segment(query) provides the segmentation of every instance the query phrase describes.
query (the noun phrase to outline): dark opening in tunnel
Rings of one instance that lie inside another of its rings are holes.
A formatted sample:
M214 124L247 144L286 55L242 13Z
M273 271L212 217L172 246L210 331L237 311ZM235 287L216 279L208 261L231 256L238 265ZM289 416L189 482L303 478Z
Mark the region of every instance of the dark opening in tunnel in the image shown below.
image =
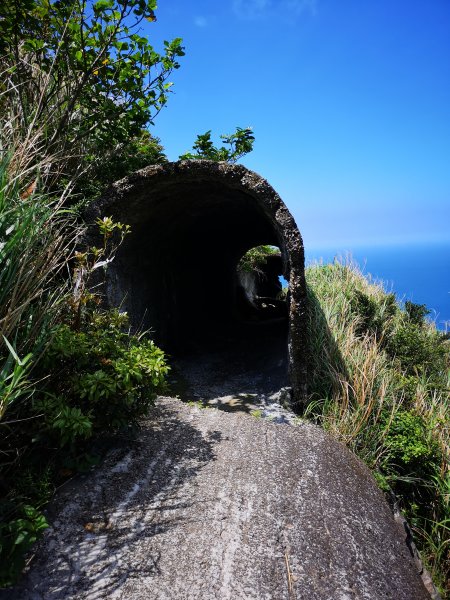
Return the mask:
M127 290L132 290L125 304L132 314L145 315L145 326L151 326L159 343L173 351L188 349L191 343L206 337L210 338L234 327L237 314L235 309L237 288L236 264L246 250L262 243L279 244L276 233L254 200L240 192L231 192L222 185L197 183L180 184L166 190L167 195L162 195L149 216L133 226L133 233L119 258L122 273L126 270Z
M294 221L279 197L266 181L241 166L205 161L184 161L149 167L115 184L104 197L91 206L87 216L92 223L96 217L107 215L131 225L132 231L108 269L105 290L109 305L119 305L129 312L132 325L151 329L155 340L173 355L198 351L208 351L222 344L234 345L236 353L245 348L246 354L258 349L268 361L271 353L278 364L280 351L285 357L284 369L293 387L296 400L301 400L305 385L304 308L304 270L302 241ZM248 319L240 303L240 283L236 268L239 260L247 250L263 244L280 247L279 269L291 286L285 316L279 314L276 326L261 319Z

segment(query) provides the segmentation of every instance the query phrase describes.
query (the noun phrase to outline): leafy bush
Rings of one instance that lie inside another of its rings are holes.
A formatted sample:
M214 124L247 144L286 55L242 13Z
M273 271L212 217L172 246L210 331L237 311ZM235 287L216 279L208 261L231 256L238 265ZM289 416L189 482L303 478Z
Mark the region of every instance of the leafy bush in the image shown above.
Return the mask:
M108 185L119 180L133 172L152 164L160 164L167 161L164 151L159 139L153 136L144 129L140 134L116 145L113 155L105 155L100 164L96 153L84 156L88 168L77 179L73 195L80 198L79 204L85 205L87 201L100 195Z
M168 79L184 52L179 38L166 42L160 55L138 31L142 19L154 21L155 0L102 0L85 2L50 0L6 0L0 6L0 253L0 586L10 585L22 569L24 553L46 525L41 510L57 484L73 470L91 464L90 445L103 434L133 425L152 401L168 369L162 352L142 336L128 335L126 316L100 310L97 297L89 291L89 275L114 258L114 250L129 230L106 217L100 223L105 244L73 257L74 240L82 233L74 210L66 206L85 203L111 182L146 164L165 160L159 141L144 130L167 102L171 85ZM76 265L73 281L68 276L72 259Z
M404 318L398 324L396 328L392 333L386 344L386 349L389 355L397 362L402 373L408 376L412 376L428 378L430 385L437 389L448 387L445 378L448 368L448 343L444 335L436 330L431 330L426 326Z
M3 460L0 466L0 518L1 522L0 564L4 565L4 570L0 569L0 586L9 585L20 572L23 565L22 553L29 548L46 524L39 509L49 498L48 489L65 475L92 463L88 442L101 436L135 426L139 417L145 415L157 392L163 389L165 377L169 369L162 351L150 340L129 333L127 315L114 310L102 311L96 306L83 315L82 329L76 331L68 324L57 325L50 343L42 359L33 372L35 384L17 407L10 406L7 415L9 419L1 423L4 435L0 443ZM27 415L19 427L12 425L20 415ZM34 477L24 477L32 471Z
M168 369L163 352L144 336L130 335L127 315L116 310L102 311L99 297L90 290L92 274L111 262L118 247L129 232L129 227L106 217L97 221L103 241L100 247L76 253L72 294L59 297L58 322L49 329L50 320L46 320L45 345L40 352L40 358L30 371L25 369L32 354L21 360L5 339L10 355L4 365L0 382L1 429L0 446L0 504L1 530L0 563L9 565L0 571L0 586L9 585L24 566L22 556L46 524L40 510L51 494L51 488L67 474L93 463L88 444L101 436L135 426L139 417L145 414L164 382Z
M97 0L61 2L57 0L9 0L2 4L0 16L0 70L3 74L0 89L0 113L15 137L21 140L33 138L41 156L52 156L46 178L58 187L62 174L73 177L93 168L100 177L99 164L103 166L117 154L132 155L132 140L140 138L144 129L167 103L171 85L168 79L172 71L179 68L178 60L184 53L180 37L164 43L163 51L159 54L139 32L141 20L155 21L156 0Z
M34 401L35 412L43 412L48 431L59 439L60 445L73 444L80 439L86 439L102 431L114 431L135 424L138 418L145 414L163 385L168 369L163 352L150 341L129 334L127 316L115 310L104 312L96 310L83 326L83 331L75 331L68 325L59 325L44 358L42 367L49 376L51 382L46 388L43 395Z
M48 527L46 520L42 513L32 506L28 505L22 505L17 513L15 518L11 520L7 519L0 513L0 555L2 559L0 563L0 587L6 587L12 585L17 578L17 574L21 572L25 565L25 554L37 540L42 531Z
M427 423L422 415L415 414L407 410L399 409L390 422L386 424L386 433L384 445L385 449L381 463L381 468L386 474L403 475L410 475L428 481L432 475L436 475L442 459L438 446Z

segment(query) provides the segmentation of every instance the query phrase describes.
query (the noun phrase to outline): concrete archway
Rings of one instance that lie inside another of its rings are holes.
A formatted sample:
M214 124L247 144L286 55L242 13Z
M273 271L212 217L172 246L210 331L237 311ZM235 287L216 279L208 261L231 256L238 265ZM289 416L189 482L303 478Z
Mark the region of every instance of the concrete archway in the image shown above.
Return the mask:
M128 311L132 324L151 328L158 343L171 352L186 344L194 337L203 339L212 332L231 328L235 322L236 263L248 249L263 244L278 246L281 251L284 277L289 283L288 310L288 368L294 403L300 405L306 397L306 298L303 243L300 233L291 214L276 192L263 178L242 166L201 160L176 162L150 166L114 184L105 195L90 206L87 217L92 224L97 217L109 216L131 225L132 235L128 236L108 270L105 291L109 305L121 305Z

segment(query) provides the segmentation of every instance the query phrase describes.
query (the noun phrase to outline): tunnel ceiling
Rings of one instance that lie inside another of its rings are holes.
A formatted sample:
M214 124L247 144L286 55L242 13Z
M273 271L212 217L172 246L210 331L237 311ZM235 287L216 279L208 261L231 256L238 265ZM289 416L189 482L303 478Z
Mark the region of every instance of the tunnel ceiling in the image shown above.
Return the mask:
M86 216L89 224L106 215L131 226L132 234L128 236L107 272L105 292L109 305L121 306L128 311L132 324L151 328L158 342L167 348L199 331L228 325L233 315L237 262L246 251L261 244L275 245L280 248L283 260L283 275L289 283L289 361L290 379L296 401L301 403L306 393L306 300L303 246L301 236L293 218L276 192L263 178L241 166L201 160L152 165L114 184L107 193L88 208ZM95 243L95 230L91 226L86 243Z

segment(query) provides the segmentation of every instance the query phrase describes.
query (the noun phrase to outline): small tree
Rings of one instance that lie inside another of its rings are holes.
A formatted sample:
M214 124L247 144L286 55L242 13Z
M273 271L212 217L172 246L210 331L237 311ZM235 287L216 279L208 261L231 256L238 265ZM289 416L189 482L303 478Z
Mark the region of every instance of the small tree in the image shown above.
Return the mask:
M215 147L211 139L211 130L202 135L198 135L197 139L193 146L194 153L189 152L178 157L182 160L203 159L218 161L225 161L234 163L246 154L252 151L254 140L255 139L251 128L244 128L237 127L235 133L228 135L221 135L220 138L230 147L221 146L220 148Z

